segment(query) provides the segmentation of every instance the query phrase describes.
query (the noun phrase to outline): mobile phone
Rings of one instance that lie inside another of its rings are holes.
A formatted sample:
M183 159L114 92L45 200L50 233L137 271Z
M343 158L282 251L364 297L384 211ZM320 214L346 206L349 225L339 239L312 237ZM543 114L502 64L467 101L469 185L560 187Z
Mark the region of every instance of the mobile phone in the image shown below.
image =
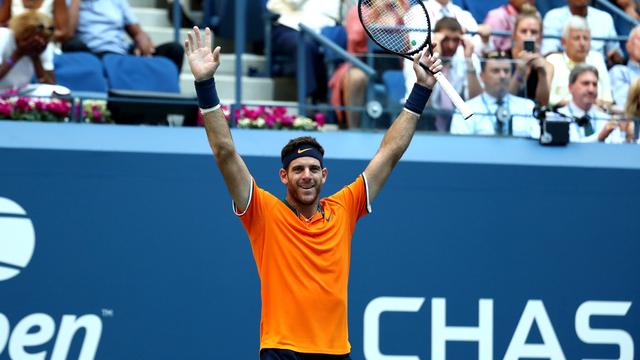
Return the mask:
M535 44L533 40L525 40L524 43L524 50L530 52L535 52Z

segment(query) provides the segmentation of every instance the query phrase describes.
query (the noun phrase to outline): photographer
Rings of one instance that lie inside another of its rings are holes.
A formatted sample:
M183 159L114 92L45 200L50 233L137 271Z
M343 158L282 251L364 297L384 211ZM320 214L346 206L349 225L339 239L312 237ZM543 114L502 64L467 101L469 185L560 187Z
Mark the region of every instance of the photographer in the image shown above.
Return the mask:
M8 90L22 87L30 83L35 73L39 83L55 84L53 70L54 66L53 62L54 50L50 41L53 35L54 28L50 17L36 10L30 10L11 19L9 28L0 28L0 52L2 56L0 67L0 90Z
M549 84L553 76L553 66L543 58L540 52L540 47L542 39L542 21L536 9L529 4L525 4L520 13L516 18L512 38L513 38L512 47L508 53L516 62L514 76L511 80L509 87L509 93L515 95L533 100L542 105L548 104L549 100Z

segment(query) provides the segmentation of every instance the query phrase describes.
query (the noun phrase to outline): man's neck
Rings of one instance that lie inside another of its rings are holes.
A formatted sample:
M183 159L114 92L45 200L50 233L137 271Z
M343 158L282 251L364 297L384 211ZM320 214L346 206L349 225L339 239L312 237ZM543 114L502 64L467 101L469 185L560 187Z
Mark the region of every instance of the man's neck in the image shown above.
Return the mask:
M497 101L502 101L505 99L506 93L507 92L501 91L487 91L486 94L493 98Z
M437 2L442 6L444 7L448 5L449 1L450 0L436 0L436 2Z
M307 205L301 204L298 202L291 196L288 193L285 198L285 199L290 208L295 211L297 215L303 215L308 221L317 213L319 206L319 202L317 199L313 204Z
M588 12L588 6L583 6L573 7L570 5L569 4L569 9L572 15L583 16L581 17L586 17Z
M580 104L572 100L571 104L576 108L584 112L584 113L588 113L591 109L593 105L594 104L588 103L584 104Z

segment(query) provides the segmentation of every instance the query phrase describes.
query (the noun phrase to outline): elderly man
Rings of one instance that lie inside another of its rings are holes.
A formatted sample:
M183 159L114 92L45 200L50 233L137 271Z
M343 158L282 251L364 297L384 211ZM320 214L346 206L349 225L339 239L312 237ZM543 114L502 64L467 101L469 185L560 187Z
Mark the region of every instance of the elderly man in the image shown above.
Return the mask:
M470 40L463 37L463 29L456 19L449 17L444 17L437 22L434 29L433 42L439 44L437 48L443 58L443 73L463 99L468 99L476 96L483 91L477 77L480 69L480 61L473 51L473 46ZM455 109L454 105L440 86L436 84L430 101L429 106L441 112L435 116L435 125L431 124L432 118L428 118L424 125L431 130L433 126L439 132L448 132L450 127L451 115ZM405 59L403 70L407 92L405 97L409 96L412 87L416 80L416 76L413 70L413 62Z
M549 105L565 105L571 100L571 96L568 85L569 75L571 71L578 64L585 63L594 66L600 74L598 86L598 101L601 106L607 106L613 102L609 79L606 65L601 54L590 49L591 44L590 39L590 31L587 22L584 18L577 16L572 16L566 23L563 34L562 41L565 51L561 53L554 53L547 56L547 60L553 65L554 73L553 79L551 80Z
M608 13L589 6L590 0L568 0L568 5L550 10L545 16L543 22L545 35L561 35L565 24L572 16L579 16L585 20L592 32L591 36L608 38L617 36L614 24L613 19ZM600 40L591 40L591 49L599 53L615 62L619 61L622 56L620 51L618 42L614 41L605 42ZM545 54L566 49L566 46L557 39L545 38L542 44L541 53Z
M465 121L460 113L455 113L452 120L451 129L451 134L501 135L509 135L523 137L539 137L540 131L537 121L531 115L535 104L530 100L509 94L509 84L512 74L512 65L505 52L492 52L487 54L485 60L482 64L481 79L484 84L485 92L466 102L476 115Z
M617 121L611 120L610 116L599 109L596 103L596 97L598 92L599 80L599 71L593 66L585 64L579 64L570 73L568 89L571 95L571 102L557 111L574 120L570 125L570 142L594 142L621 143L624 139L621 133L621 129ZM626 130L624 123L622 130ZM629 135L633 136L633 130Z
M629 60L627 65L617 65L612 68L609 73L611 81L611 86L613 93L613 98L617 107L622 109L626 106L627 95L630 86L633 81L640 76L640 24L632 30L626 43L626 48L629 55Z

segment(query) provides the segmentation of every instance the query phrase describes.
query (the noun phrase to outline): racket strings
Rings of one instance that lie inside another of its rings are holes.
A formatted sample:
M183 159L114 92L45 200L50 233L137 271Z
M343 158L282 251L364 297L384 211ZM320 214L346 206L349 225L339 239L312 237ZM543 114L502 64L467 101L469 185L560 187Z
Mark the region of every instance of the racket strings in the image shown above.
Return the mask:
M362 0L360 4L361 8L361 18L363 25L369 33L374 41L386 49L399 54L404 54L408 55L413 54L421 50L429 37L430 27L429 19L423 6L418 0Z

